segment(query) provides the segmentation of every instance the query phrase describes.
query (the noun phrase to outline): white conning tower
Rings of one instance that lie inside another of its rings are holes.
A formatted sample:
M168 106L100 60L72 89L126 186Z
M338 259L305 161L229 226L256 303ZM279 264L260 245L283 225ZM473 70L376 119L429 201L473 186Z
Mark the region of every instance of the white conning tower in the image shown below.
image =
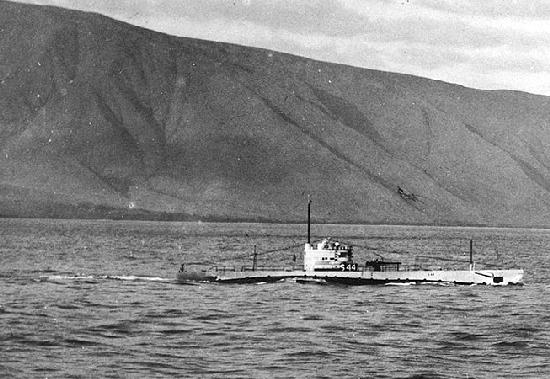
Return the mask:
M305 244L304 257L304 271L318 271L353 270L352 247L340 243L327 238L315 245L308 243Z

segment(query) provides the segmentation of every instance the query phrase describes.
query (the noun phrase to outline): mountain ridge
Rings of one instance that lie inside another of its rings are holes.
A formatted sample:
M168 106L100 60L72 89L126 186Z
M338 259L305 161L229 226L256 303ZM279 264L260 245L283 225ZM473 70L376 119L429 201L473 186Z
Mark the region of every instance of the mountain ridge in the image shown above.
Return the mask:
M119 216L132 218L137 209L148 215L187 215L207 219L297 221L303 219L307 192L313 194L317 219L324 222L505 225L514 226L549 225L550 158L544 150L550 141L548 122L550 98L514 91L484 91L418 77L322 62L269 50L165 35L91 13L0 1L0 115L0 184L10 196L0 196L0 214L33 216L23 203L45 204L57 197L76 215L78 207L116 209ZM37 212L43 218L49 212Z

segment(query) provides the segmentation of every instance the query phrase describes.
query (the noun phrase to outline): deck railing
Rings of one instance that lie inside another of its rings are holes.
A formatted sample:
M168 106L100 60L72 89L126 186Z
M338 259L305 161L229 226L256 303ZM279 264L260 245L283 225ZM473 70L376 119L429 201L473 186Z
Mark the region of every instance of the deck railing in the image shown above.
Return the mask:
M283 266L285 267L277 266L258 266L254 269L253 267L247 266L235 267L237 266L216 266L212 269L218 273L235 272L239 272L270 271L283 271L287 272L300 270L304 267L301 266Z
M218 273L235 272L251 272L258 271L262 272L271 271L281 271L285 272L296 271L303 271L303 265L294 265L292 266L257 266L255 269L250 266L213 266L212 270ZM417 265L400 265L399 271L413 271L426 270L427 268ZM360 265L356 271L361 272L372 272L377 271L371 266ZM387 267L381 266L379 272L393 271L394 267ZM428 270L436 271L443 270L443 267L432 267Z

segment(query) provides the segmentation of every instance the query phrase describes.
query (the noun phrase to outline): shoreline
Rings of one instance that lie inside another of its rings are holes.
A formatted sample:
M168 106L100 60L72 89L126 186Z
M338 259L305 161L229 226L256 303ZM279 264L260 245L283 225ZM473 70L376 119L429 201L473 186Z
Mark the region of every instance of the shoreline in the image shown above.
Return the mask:
M87 217L83 218L75 217L32 217L20 216L22 217L0 215L0 220L25 220L29 221L33 220L52 221L83 221L98 222L105 221L114 223L119 222L152 223L180 223L203 224L239 224L262 225L306 225L305 221L291 221L248 218L227 218L209 217L193 219L170 219L119 217L114 218L102 217ZM497 225L479 224L443 224L399 223L392 224L388 223L356 222L328 222L312 222L312 225L325 226L375 227L406 228L431 228L460 229L515 230L531 230L550 231L550 226L536 226Z

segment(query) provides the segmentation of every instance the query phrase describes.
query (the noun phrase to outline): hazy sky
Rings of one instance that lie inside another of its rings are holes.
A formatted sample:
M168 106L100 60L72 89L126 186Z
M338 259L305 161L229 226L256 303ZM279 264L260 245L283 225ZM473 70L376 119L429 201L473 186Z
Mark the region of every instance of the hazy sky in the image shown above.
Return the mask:
M348 64L361 67L412 74L483 89L516 89L550 96L550 1L544 0L282 0L24 0L29 3L54 5L97 12L134 24L175 35L230 42L282 51L326 61Z

